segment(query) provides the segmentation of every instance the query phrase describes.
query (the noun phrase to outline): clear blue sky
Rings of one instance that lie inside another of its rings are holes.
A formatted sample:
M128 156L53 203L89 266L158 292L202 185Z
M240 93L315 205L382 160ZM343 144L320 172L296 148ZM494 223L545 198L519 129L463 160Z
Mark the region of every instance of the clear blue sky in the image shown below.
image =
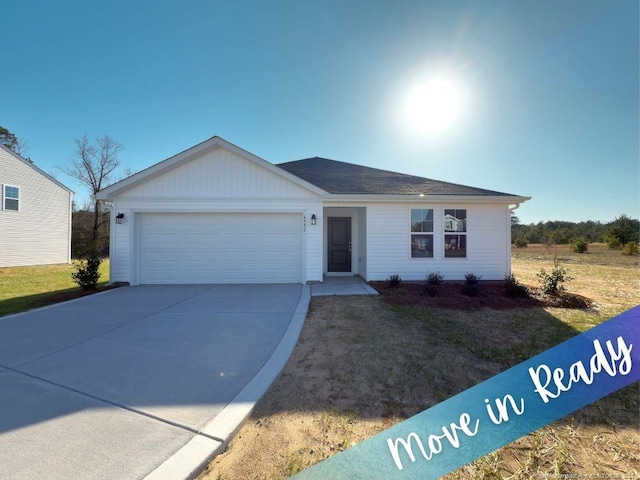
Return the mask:
M75 148L74 137L110 135L124 145L122 164L137 172L216 134L273 163L318 156L532 197L516 213L524 223L552 220L611 220L623 213L640 217L639 116L639 9L637 1L540 0L506 1L226 1L23 1L3 3L0 36L2 46L0 124L29 142L28 154L35 163L86 198L83 188L53 168L68 162ZM403 94L417 81L444 70L464 93L462 113L446 132L438 136L409 134L399 115Z

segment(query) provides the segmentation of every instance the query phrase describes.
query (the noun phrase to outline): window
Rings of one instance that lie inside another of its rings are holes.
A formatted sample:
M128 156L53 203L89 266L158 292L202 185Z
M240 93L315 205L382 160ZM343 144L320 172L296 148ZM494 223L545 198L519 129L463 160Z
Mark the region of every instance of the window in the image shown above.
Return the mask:
M467 237L466 233L467 213L466 209L444 209L444 254L445 258L466 258L467 248Z
M411 258L433 258L433 209L411 209Z
M3 210L10 210L19 211L19 187L4 185L3 206Z

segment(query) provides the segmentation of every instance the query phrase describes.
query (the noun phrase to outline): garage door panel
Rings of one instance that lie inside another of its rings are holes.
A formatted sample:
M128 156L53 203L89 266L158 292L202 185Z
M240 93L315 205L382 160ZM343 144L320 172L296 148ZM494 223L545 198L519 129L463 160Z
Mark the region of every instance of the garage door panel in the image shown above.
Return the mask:
M300 214L138 214L138 261L139 283L302 283L302 219Z

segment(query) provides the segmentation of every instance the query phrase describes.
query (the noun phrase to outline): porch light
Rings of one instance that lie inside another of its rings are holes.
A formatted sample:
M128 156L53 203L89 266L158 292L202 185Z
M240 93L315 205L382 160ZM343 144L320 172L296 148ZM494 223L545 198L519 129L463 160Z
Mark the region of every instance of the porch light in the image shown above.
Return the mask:
M124 213L118 213L115 218L116 224L122 224L124 216Z
M315 214L312 214L311 219L311 225L316 225L317 223L317 219Z

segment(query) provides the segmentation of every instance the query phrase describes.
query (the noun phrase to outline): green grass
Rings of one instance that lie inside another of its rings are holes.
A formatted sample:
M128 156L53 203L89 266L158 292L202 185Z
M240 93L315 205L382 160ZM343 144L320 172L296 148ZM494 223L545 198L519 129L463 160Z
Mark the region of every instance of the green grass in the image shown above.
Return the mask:
M73 282L71 275L74 270L74 265L62 264L56 265L0 268L0 316L9 315L79 297L88 293L81 289ZM104 287L109 281L109 260L105 259L100 267L100 281L97 288Z

